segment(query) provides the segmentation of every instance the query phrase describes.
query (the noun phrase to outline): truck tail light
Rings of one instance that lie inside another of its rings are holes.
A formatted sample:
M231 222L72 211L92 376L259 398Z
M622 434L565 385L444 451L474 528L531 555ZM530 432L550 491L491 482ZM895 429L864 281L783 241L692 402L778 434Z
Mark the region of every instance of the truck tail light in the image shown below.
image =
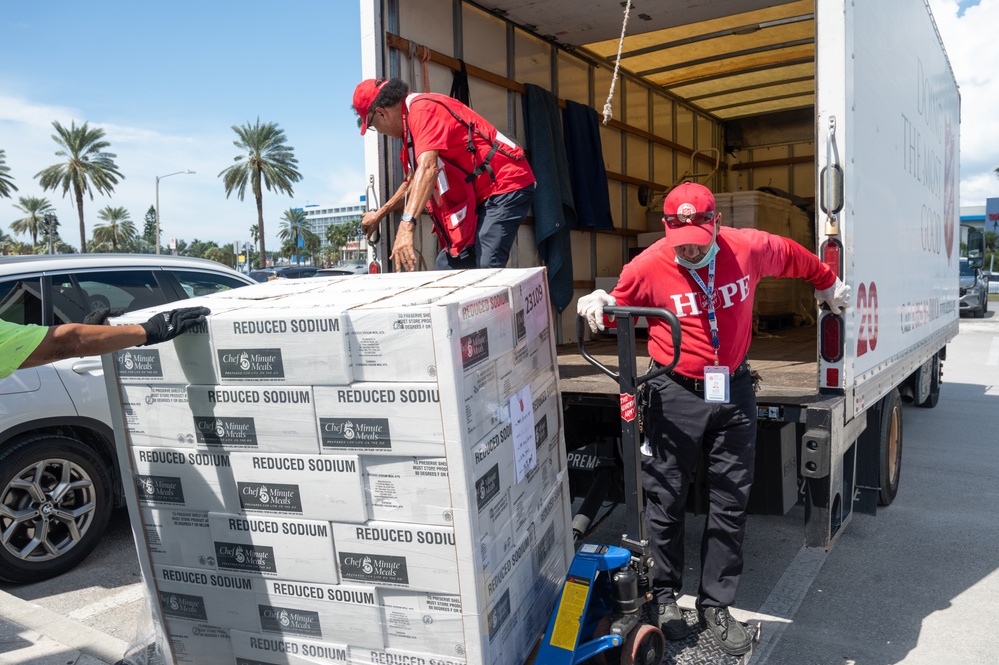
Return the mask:
M822 262L826 264L837 277L841 277L842 273L842 245L838 239L828 239L822 245L820 254Z
M844 321L840 316L831 314L826 314L822 319L820 323L820 354L823 360L830 362L837 362L842 359L843 355L844 329Z

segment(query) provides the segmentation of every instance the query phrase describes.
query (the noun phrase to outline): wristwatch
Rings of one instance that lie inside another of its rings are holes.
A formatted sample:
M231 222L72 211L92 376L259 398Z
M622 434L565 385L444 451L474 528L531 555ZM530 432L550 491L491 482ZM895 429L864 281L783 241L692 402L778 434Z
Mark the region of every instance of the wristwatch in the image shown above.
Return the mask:
M413 215L409 213L404 213L401 217L401 221L410 223L415 225L416 223Z

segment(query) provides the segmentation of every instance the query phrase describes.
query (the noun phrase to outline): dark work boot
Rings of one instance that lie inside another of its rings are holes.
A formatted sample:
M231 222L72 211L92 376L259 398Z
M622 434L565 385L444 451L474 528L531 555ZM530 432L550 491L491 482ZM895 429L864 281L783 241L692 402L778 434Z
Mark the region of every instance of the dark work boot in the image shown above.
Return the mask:
M674 600L659 604L657 609L659 626L666 639L673 640L680 640L686 638L689 632L688 626L684 619L683 613Z
M699 616L711 634L717 641L724 652L731 655L743 655L751 649L752 643L752 636L747 630L745 625L732 618L727 608L708 607L699 610Z

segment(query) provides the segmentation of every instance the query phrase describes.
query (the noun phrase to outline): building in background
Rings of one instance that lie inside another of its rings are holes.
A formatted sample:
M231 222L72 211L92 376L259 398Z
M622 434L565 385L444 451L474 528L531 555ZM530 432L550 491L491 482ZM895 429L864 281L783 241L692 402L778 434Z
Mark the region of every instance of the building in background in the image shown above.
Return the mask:
M302 208L312 231L325 241L327 229L331 226L355 221L359 223L367 207L362 203L355 205L307 205Z

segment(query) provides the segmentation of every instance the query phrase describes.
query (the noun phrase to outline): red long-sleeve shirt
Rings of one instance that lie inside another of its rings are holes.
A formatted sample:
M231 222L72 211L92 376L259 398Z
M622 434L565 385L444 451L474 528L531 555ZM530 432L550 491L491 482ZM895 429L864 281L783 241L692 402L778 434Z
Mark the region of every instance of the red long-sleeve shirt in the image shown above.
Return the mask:
M747 354L752 337L752 310L756 286L762 277L800 277L810 282L818 289L826 289L835 282L835 274L813 254L792 240L750 228L719 227L717 238L719 248L715 260L715 308L718 325L719 361L733 372ZM708 298L686 268L676 263L674 250L661 239L624 266L618 284L612 292L619 306L656 307L673 311L680 321L682 334L680 360L675 371L693 378L703 378L704 367L716 364L708 321ZM664 366L673 359L672 341L668 326L660 320L649 319L649 354ZM696 271L707 287L709 271L706 267Z

